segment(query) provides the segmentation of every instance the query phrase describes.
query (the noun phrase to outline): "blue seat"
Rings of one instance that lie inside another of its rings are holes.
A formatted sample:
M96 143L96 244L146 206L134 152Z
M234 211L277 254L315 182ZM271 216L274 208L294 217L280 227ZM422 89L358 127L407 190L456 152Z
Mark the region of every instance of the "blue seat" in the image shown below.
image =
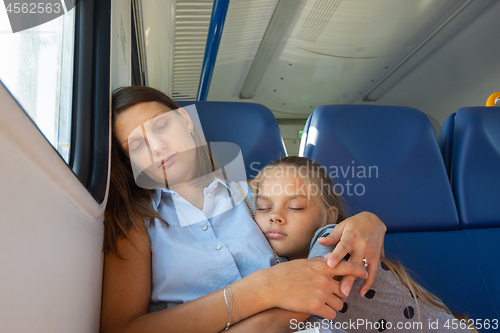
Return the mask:
M500 273L500 267L497 263L500 250L499 240L500 238L500 228L482 228L480 229L465 229L463 230L469 239L476 257L480 265L481 271L495 305L497 313L500 313L500 288L498 284ZM500 316L497 317L500 322Z
M262 167L282 157L286 157L286 152L280 130L277 122L271 111L266 107L262 105L253 103L233 102L207 102L177 101L177 104L182 107L195 104L205 136L207 142L231 142L237 144L241 150L245 164L247 179L253 179Z
M489 282L483 275L482 262L478 261L473 236L460 229L458 215L448 176L433 128L427 117L418 110L404 107L364 105L329 105L318 107L308 119L301 144L301 155L311 158L327 168L332 176L343 165L343 171L337 172L335 180L346 189L347 181L351 183L351 195L342 194L354 213L365 210L377 214L388 227L385 243L386 257L399 260L415 274L417 280L443 300L452 311L465 314L474 319L499 319L500 315ZM356 173L364 167L378 166L378 176L363 178ZM365 191L355 194L355 184L363 184ZM356 166L354 174L346 171L346 166Z
M452 185L459 213L460 223L471 243L482 271L484 278L487 283L498 312L500 312L500 288L497 283L500 275L500 266L496 264L500 250L500 108L490 107L468 107L459 109L456 114L453 141L452 168Z
M468 107L459 109L456 114L453 142L452 173L451 181L459 212L461 227L466 228L500 227L500 109L493 107Z
M455 313L465 313L469 318L478 319L500 319L499 311L489 284L484 277L481 263L477 259L476 252L467 235L461 230L454 231L422 232L387 233L385 239L385 251L387 257L401 262L414 274L414 278L422 285L436 295ZM495 266L491 261L489 265Z
M311 114L304 130L301 155L311 158L326 167L337 183L336 190L347 202L353 213L368 211L375 213L383 220L390 232L418 231L457 230L459 223L454 200L433 127L427 117L421 112L412 108L389 106L355 105L328 105L319 107Z
M456 113L452 113L445 121L442 126L440 131L438 140L440 149L442 154L447 172L450 178L451 176L451 165L452 157L453 137L455 118Z

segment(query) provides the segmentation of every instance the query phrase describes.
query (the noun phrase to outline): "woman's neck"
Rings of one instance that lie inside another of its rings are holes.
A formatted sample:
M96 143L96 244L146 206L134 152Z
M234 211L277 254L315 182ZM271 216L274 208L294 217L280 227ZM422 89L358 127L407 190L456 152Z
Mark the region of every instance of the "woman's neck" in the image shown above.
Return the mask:
M182 183L174 186L170 186L170 189L176 192L185 199L189 202L195 207L202 210L204 202L203 193L202 189L204 188L203 184L196 184Z
M203 189L210 185L217 176L222 179L222 174L219 170L215 172L189 182L181 182L180 184L170 185L170 190L177 192L181 196L199 210L203 210L204 202L204 196Z

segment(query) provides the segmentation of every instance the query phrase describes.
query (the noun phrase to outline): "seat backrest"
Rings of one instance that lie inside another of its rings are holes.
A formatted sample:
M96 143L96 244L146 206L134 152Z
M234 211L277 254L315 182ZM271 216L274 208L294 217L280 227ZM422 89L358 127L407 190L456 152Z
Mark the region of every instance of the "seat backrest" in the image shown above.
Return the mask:
M498 301L493 290L498 290L497 285L498 275L488 274L484 276L484 270L476 255L481 252L469 241L469 237L461 230L448 231L388 233L383 241L387 258L398 260L408 268L414 278L422 285L437 296L455 313L465 313L470 319L500 318L496 305ZM497 265L491 265L491 262L496 260L492 254L488 258L488 266L498 272ZM473 229L467 231L486 231L486 229ZM488 277L496 282L489 284ZM486 242L491 241L487 237ZM492 249L492 243L488 243Z
M377 214L386 225L389 232L404 231L458 230L458 217L452 192L434 130L428 118L421 112L413 108L390 106L356 105L325 105L317 108L311 115L304 130L301 155L312 159L326 167L330 175L337 183L334 188L347 202L352 212L369 211Z
M255 178L260 169L269 163L286 156L286 152L280 130L277 122L271 111L266 107L260 104L237 102L209 102L177 101L177 104L182 107L195 104L201 124L207 143L214 142L231 142L236 144L240 147L244 160L247 177L247 179Z
M440 131L438 140L440 149L444 160L445 166L447 172L449 177L451 176L451 163L452 157L453 137L455 118L456 113L451 113L448 117L443 124Z
M460 218L461 228L500 227L500 108L492 107L466 107L458 110L456 114L454 130L452 162L452 186L456 200Z

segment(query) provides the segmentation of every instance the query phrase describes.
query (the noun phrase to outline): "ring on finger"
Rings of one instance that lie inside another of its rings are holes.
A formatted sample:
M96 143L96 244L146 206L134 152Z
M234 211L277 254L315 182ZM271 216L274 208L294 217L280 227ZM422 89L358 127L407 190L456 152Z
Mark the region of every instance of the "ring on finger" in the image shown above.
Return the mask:
M363 264L366 269L368 267L367 260L365 257L363 260L362 258L362 266Z

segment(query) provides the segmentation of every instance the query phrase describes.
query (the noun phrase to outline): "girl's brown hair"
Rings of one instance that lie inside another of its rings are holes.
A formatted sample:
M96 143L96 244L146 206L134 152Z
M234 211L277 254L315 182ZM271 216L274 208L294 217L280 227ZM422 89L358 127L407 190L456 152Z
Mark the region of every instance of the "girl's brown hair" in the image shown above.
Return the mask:
M129 157L113 135L111 147L111 161L110 184L108 199L104 215L104 241L103 248L104 252L112 252L118 255L117 242L121 236L129 239L131 228L139 229L138 221L149 220L149 226L153 226L155 218L169 226L152 205L152 196L155 190L143 188L137 185L134 177ZM162 92L149 87L137 86L129 86L116 89L112 97L112 119L113 125L121 113L133 106L141 103L156 102L164 105L175 112L179 107L175 102ZM207 147L205 140L194 125L193 129L196 148L196 163L198 167L195 171L195 177L206 174L207 170L211 172L217 168Z
M283 171L290 171L299 176L308 184L322 190L310 198L320 209L322 222L320 227L334 223L340 223L348 217L344 202L342 197L336 195L333 181L329 176L326 168L308 158L304 157L290 156L278 160L268 165L262 169L252 183L253 198L257 197L260 183L267 173L278 170ZM420 315L419 299L430 307L439 311L443 311L451 315L460 320L467 320L466 316L462 314L455 314L435 295L423 287L413 279L406 268L396 260L392 260L380 257L382 264L389 268L395 275L399 283L407 287L414 298L417 308L418 319ZM338 211L338 216L336 221L331 218L334 216L328 213L330 207L336 207ZM472 332L478 332L474 328Z

